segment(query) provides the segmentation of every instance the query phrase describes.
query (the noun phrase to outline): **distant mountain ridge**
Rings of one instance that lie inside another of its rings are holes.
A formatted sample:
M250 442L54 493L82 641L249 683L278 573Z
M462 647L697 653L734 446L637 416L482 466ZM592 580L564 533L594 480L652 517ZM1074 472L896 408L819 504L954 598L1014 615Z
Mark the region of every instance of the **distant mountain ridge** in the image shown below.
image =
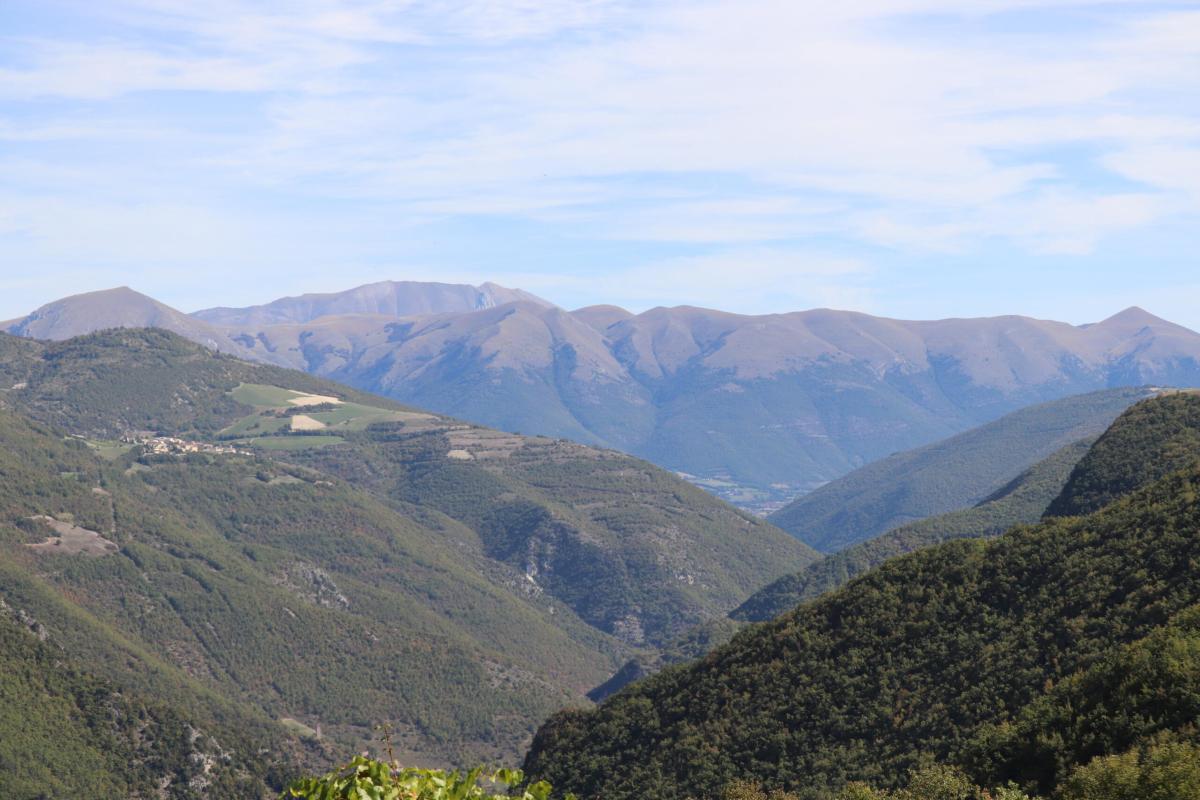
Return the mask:
M249 353L244 345L234 342L226 331L183 313L123 285L113 289L79 295L44 305L23 318L4 323L4 332L21 337L44 340L64 340L105 328L139 328L152 327L168 330L212 349L268 362L274 360Z
M753 317L694 307L656 308L637 315L609 305L567 311L526 293L486 284L479 287L387 282L336 294L287 298L247 309L210 309L188 318L205 327L177 332L242 357L297 368L405 402L507 430L561 437L623 450L678 472L724 498L763 513L869 462L976 427L1025 406L1109 387L1142 385L1187 386L1200 384L1200 334L1133 307L1098 323L1079 326L1018 316L909 322L825 309ZM70 331L137 324L138 314L69 312L92 297L84 294L38 309L39 325L25 319L9 325L9 331L38 338L63 338L51 319L71 320ZM160 316L142 312L142 325L161 325Z
M509 289L490 282L474 285L408 281L384 281L365 285L344 292L307 294L296 297L286 297L266 304L244 308L213 308L194 312L192 316L215 325L241 328L280 324L309 322L322 317L366 314L389 316L407 316L476 311L512 302L526 302L549 306L549 302L518 289Z

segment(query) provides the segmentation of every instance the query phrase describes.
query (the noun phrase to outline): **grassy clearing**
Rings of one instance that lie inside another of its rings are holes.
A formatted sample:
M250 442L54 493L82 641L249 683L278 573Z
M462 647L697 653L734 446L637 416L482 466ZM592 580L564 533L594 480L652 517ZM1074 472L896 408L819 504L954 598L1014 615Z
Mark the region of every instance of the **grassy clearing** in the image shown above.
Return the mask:
M229 393L238 402L254 407L257 412L238 420L221 431L220 436L252 438L286 435L290 431L316 430L320 427L348 431L364 430L372 424L386 422L401 422L420 425L438 421L437 416L416 412L398 411L352 402L346 402L330 396L306 394L276 386L243 383ZM324 405L326 409L303 415L285 416L274 416L269 412L280 412L303 407ZM303 449L311 445L288 446L276 443L270 444L255 441L251 443L271 449ZM329 403L336 406L330 410Z
M222 431L220 435L249 436L259 436L277 433L287 428L289 424L289 419L283 417L265 416L258 414L254 414L241 419Z
M293 718L285 717L279 720L283 727L294 733L303 739L310 740L317 740L321 738L316 730Z
M333 410L314 413L307 415L331 428L342 428L346 430L363 430L372 424L383 422L411 422L437 420L433 415L410 412L394 411L353 403L346 403Z
M133 448L132 444L117 441L103 440L90 440L85 440L87 445L99 456L107 460L112 461L117 459L128 452Z
M285 408L289 406L292 399L302 397L303 393L276 386L242 383L230 392L233 399L240 403L260 409L277 408Z

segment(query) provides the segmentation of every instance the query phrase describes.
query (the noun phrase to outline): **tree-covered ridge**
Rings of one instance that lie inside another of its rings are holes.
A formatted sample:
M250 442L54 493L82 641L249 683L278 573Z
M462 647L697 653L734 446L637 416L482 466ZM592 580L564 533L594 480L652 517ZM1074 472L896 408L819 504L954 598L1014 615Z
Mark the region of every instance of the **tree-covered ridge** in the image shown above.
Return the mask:
M130 432L145 431L190 436L211 435L252 410L233 399L230 392L242 382L282 383L300 391L331 395L393 409L406 407L321 379L284 369L249 363L216 353L166 331L155 329L115 329L58 342L36 342L0 333L0 377L13 383L0 386L9 403L33 418L53 423L76 434L113 439Z
M21 364L27 375L23 388L9 391L7 400L22 411L75 432L116 437L136 429L221 440L240 437L237 428L261 409L238 402L238 387L257 385L327 396L397 414L402 419L337 431L341 445L323 450L304 446L320 437L269 435L256 440L263 445L296 444L300 449L266 451L341 477L408 516L435 511L468 528L472 549L483 553L477 568L507 584L562 601L594 627L633 646L656 647L692 625L726 614L753 590L816 559L813 550L754 517L637 458L558 440L507 434L408 409L302 373L240 362L158 330L117 330L31 348L27 341L0 335L0 363Z
M825 553L834 552L870 539L892 529L936 515L977 505L1001 489L1015 476L1069 444L1102 433L1123 410L1149 393L1145 388L1119 388L1078 395L1021 409L990 423L927 446L903 452L876 461L803 496L770 516L768 520Z
M632 644L664 645L693 624L723 616L769 575L779 575L787 563L807 564L817 557L810 549L767 524L642 461L611 451L599 451L564 441L533 438L513 439L517 446L499 455L463 460L444 458L461 434L434 431L411 434L380 429L350 437L351 446L291 453L286 458L344 478L392 503L403 502L442 513L473 530L486 557L515 571L531 591L546 593L565 602L587 622Z
M1119 417L1075 468L1061 494L1046 511L1049 516L1064 516L1089 513L1103 507L1116 498L1167 474L1200 461L1200 394L1190 391L1181 391L1138 403Z
M627 689L593 711L567 711L556 716L539 732L526 763L529 773L590 798L675 797L682 791L702 797L742 776L814 797L856 779L891 786L925 758L959 760L977 735L1014 719L1048 687L1098 663L1115 648L1142 638L1200 599L1200 576L1192 567L1200 555L1200 469L1172 475L1092 516L1050 521L991 540L954 541L888 562L831 594L745 632L692 666L671 669Z
M976 506L935 516L894 529L874 538L829 555L799 572L783 577L760 589L730 614L731 619L749 622L765 621L836 588L892 558L956 538L988 537L1001 534L1016 525L1037 522L1053 499L1058 496L1076 464L1088 451L1095 439L1089 438L1068 445L1022 473Z

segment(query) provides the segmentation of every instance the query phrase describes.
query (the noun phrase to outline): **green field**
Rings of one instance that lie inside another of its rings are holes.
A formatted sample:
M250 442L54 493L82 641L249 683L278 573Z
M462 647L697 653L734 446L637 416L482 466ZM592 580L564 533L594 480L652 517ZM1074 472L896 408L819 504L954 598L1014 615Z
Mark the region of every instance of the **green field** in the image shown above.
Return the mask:
M291 418L286 416L273 416L262 412L303 409L290 401L308 396L300 392L269 385L243 383L228 393L237 402L256 408L256 413L242 418L220 431L221 437L257 437L286 435L290 432ZM340 402L335 408L306 414L331 429L350 431L364 430L372 424L384 422L430 423L438 420L434 415L405 411L399 411L351 402ZM275 446L271 449L299 449L293 447Z
M352 403L345 403L333 410L313 413L307 415L331 428L339 428L347 430L362 430L373 424L383 422L400 422L418 420L431 420L436 418L431 415L394 411Z
M290 401L295 398L302 397L304 393L275 386L259 384L242 383L228 393L233 399L240 403L260 409L292 407Z
M243 418L221 431L219 435L224 436L257 436L273 434L286 430L289 425L289 419L281 417L265 416L259 414L254 414Z

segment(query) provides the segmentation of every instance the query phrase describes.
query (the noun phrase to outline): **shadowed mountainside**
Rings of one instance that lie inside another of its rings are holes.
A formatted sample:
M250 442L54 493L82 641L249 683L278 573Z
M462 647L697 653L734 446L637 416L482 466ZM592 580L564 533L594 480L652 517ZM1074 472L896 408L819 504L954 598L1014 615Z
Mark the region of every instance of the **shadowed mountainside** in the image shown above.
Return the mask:
M759 590L729 615L731 619L748 622L766 621L839 587L890 559L953 539L997 536L1019 524L1030 524L1038 521L1066 484L1072 470L1093 444L1095 436L1068 445L1022 473L991 496L974 506L941 514L903 525L829 555L799 572L779 579Z

